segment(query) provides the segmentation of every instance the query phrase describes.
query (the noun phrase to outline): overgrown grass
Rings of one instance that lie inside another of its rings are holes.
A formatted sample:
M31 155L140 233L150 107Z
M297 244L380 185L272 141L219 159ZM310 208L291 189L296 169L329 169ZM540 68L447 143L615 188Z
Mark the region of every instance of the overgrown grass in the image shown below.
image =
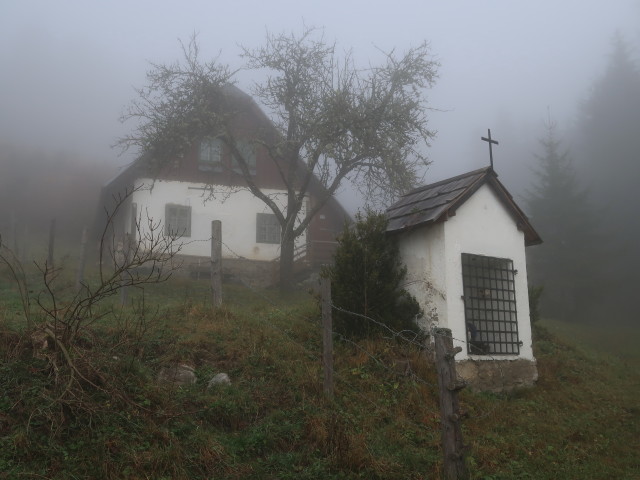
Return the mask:
M536 327L534 343L540 378L535 388L499 397L489 397L485 406L480 408L495 412L476 421L468 421L471 436L479 439L473 443L472 463L481 470L486 468L485 475L476 478L525 478L538 479L567 478L578 479L637 478L640 473L638 429L640 412L637 397L640 392L637 365L632 366L609 355L602 357L590 351L586 354L569 342L558 338L543 327ZM482 399L483 395L473 394L466 399L475 403Z
M0 329L0 478L202 479L206 478L305 479L333 478L410 479L440 478L442 468L436 375L422 351L384 338L352 344L338 341L335 352L336 392L334 401L325 400L322 392L321 335L316 299L303 292L282 298L274 291L253 291L237 285L225 285L225 307L211 309L208 282L176 279L130 293L128 305L121 309L115 297L109 315L88 329L77 361L89 364L100 374L85 386L85 394L62 406L53 395L56 375L15 322L20 318L10 286L3 285L0 309L4 314ZM468 461L472 479L640 479L638 427L640 384L638 356L604 355L586 343L576 347L570 326L548 323L535 330L535 348L541 380L534 389L501 395L463 391L461 403L471 416L463 422L465 440L470 446ZM188 364L196 370L196 385L175 387L155 381L160 367L176 363ZM233 384L207 389L208 380L219 371L228 373ZM409 365L414 375L406 376L395 365Z

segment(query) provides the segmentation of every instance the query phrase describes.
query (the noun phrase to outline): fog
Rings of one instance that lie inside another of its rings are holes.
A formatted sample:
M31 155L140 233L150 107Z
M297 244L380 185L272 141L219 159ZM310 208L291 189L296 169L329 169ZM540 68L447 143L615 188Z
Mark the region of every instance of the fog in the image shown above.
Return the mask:
M130 127L118 123L118 116L134 96L133 86L143 86L150 62L171 62L180 57L179 39L186 39L194 32L198 33L204 59L219 55L221 61L239 65L239 45L259 46L266 29L273 31L301 30L303 23L325 28L327 41L336 41L340 49L352 49L355 57L363 63L379 55L376 48L401 50L427 39L441 64L439 83L428 95L434 110L430 126L440 132L431 149L432 166L426 180L437 179L488 163L486 147L479 139L489 127L504 148L496 150L496 169L508 172L513 155L528 156L529 151L512 152L508 146L536 138L549 106L560 125L571 125L578 105L603 67L612 35L619 29L635 41L639 35L640 3L636 0L620 0L603 5L600 1L484 2L434 2L416 1L374 2L361 0L345 2L286 1L266 2L250 1L228 2L193 1L186 4L153 1L100 3L76 1L54 2L42 1L4 2L0 10L0 141L51 152L68 151L94 162L125 163L110 146ZM251 79L241 77L240 87L249 85Z
M323 27L327 41L336 42L340 50L350 50L362 65L380 58L380 51L403 50L426 39L441 64L437 85L427 93L432 111L430 126L439 132L428 153L432 162L422 181L427 183L489 165L488 145L480 140L489 127L500 146L494 147L495 169L519 202L531 181L530 169L538 138L544 135L544 121L551 115L571 148L581 105L586 101L595 82L603 75L615 32L624 34L637 60L640 41L640 0L617 0L613 2L568 0L564 1L513 2L508 0L447 2L419 0L373 1L323 1L277 0L270 2L242 0L234 2L190 1L89 2L76 0L55 2L27 1L1 3L0 12L0 157L5 180L19 170L23 179L42 172L41 163L55 164L65 158L83 172L88 167L106 182L111 172L134 159L135 151L121 155L111 146L132 127L118 121L125 107L135 96L134 88L143 86L150 63L169 63L181 57L179 41L197 32L202 55L239 67L240 44L253 48L262 42L265 32L301 31L303 25ZM345 188L339 196L352 213L359 207L359 199ZM239 86L247 90L253 79L239 72ZM24 201L36 202L35 193ZM55 202L42 201L43 209ZM55 168L45 170L55 177ZM0 213L8 215L6 205Z

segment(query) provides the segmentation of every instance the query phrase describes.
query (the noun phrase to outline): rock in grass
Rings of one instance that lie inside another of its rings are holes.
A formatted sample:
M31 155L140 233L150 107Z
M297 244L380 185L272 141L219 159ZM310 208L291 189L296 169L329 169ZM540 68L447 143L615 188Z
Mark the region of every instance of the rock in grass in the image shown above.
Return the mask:
M225 373L218 373L210 380L207 386L207 388L213 388L219 385L230 385L231 383L229 376Z
M196 383L196 376L193 368L187 365L180 364L161 368L158 374L158 381L162 383L170 383L179 386L190 385Z

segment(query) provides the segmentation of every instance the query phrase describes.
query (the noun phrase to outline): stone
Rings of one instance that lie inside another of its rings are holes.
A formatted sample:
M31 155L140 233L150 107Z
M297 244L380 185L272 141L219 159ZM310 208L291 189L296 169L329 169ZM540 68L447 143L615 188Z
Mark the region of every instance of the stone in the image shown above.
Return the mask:
M484 391L497 393L510 391L515 389L533 387L538 378L537 366L535 361L523 359L511 360L482 360L469 359L456 362L456 371L458 376L465 380L472 389L479 391Z
M210 380L207 386L207 388L212 388L217 386L218 385L230 385L231 383L229 376L225 373L218 373Z
M191 385L196 383L196 378L194 369L188 365L179 364L168 367L162 367L158 374L158 381L162 383L170 383L179 386Z

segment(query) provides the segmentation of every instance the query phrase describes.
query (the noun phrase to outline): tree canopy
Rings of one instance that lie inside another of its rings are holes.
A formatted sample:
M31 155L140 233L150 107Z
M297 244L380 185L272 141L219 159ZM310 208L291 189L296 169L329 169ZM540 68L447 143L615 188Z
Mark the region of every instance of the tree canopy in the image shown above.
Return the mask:
M300 34L267 34L264 44L256 48L243 48L244 68L256 72L257 80L250 91L266 112L276 130L277 135L259 134L252 141L265 147L277 168L287 193L286 208L282 207L268 194L260 189L250 174L247 160L238 144L234 119L237 115L230 100L228 85L234 82L237 73L217 60L201 62L196 37L183 47L184 59L170 65L153 65L148 75L148 85L138 91L138 95L123 118L137 120L136 128L120 142L125 148L136 147L139 152L162 165L183 155L197 139L214 132L232 152L242 171L247 188L273 211L282 227L281 258L281 284L287 284L290 278L294 240L304 232L312 218L346 180L355 185L368 201L381 204L415 185L420 171L428 162L425 152L435 133L428 128L428 108L424 90L432 86L437 76L438 62L431 57L428 42L412 48L401 55L394 51L386 53L381 64L358 69L351 53L338 54L335 45L325 41L320 30L307 28ZM311 207L303 216L303 207L310 185L317 179L323 188Z

